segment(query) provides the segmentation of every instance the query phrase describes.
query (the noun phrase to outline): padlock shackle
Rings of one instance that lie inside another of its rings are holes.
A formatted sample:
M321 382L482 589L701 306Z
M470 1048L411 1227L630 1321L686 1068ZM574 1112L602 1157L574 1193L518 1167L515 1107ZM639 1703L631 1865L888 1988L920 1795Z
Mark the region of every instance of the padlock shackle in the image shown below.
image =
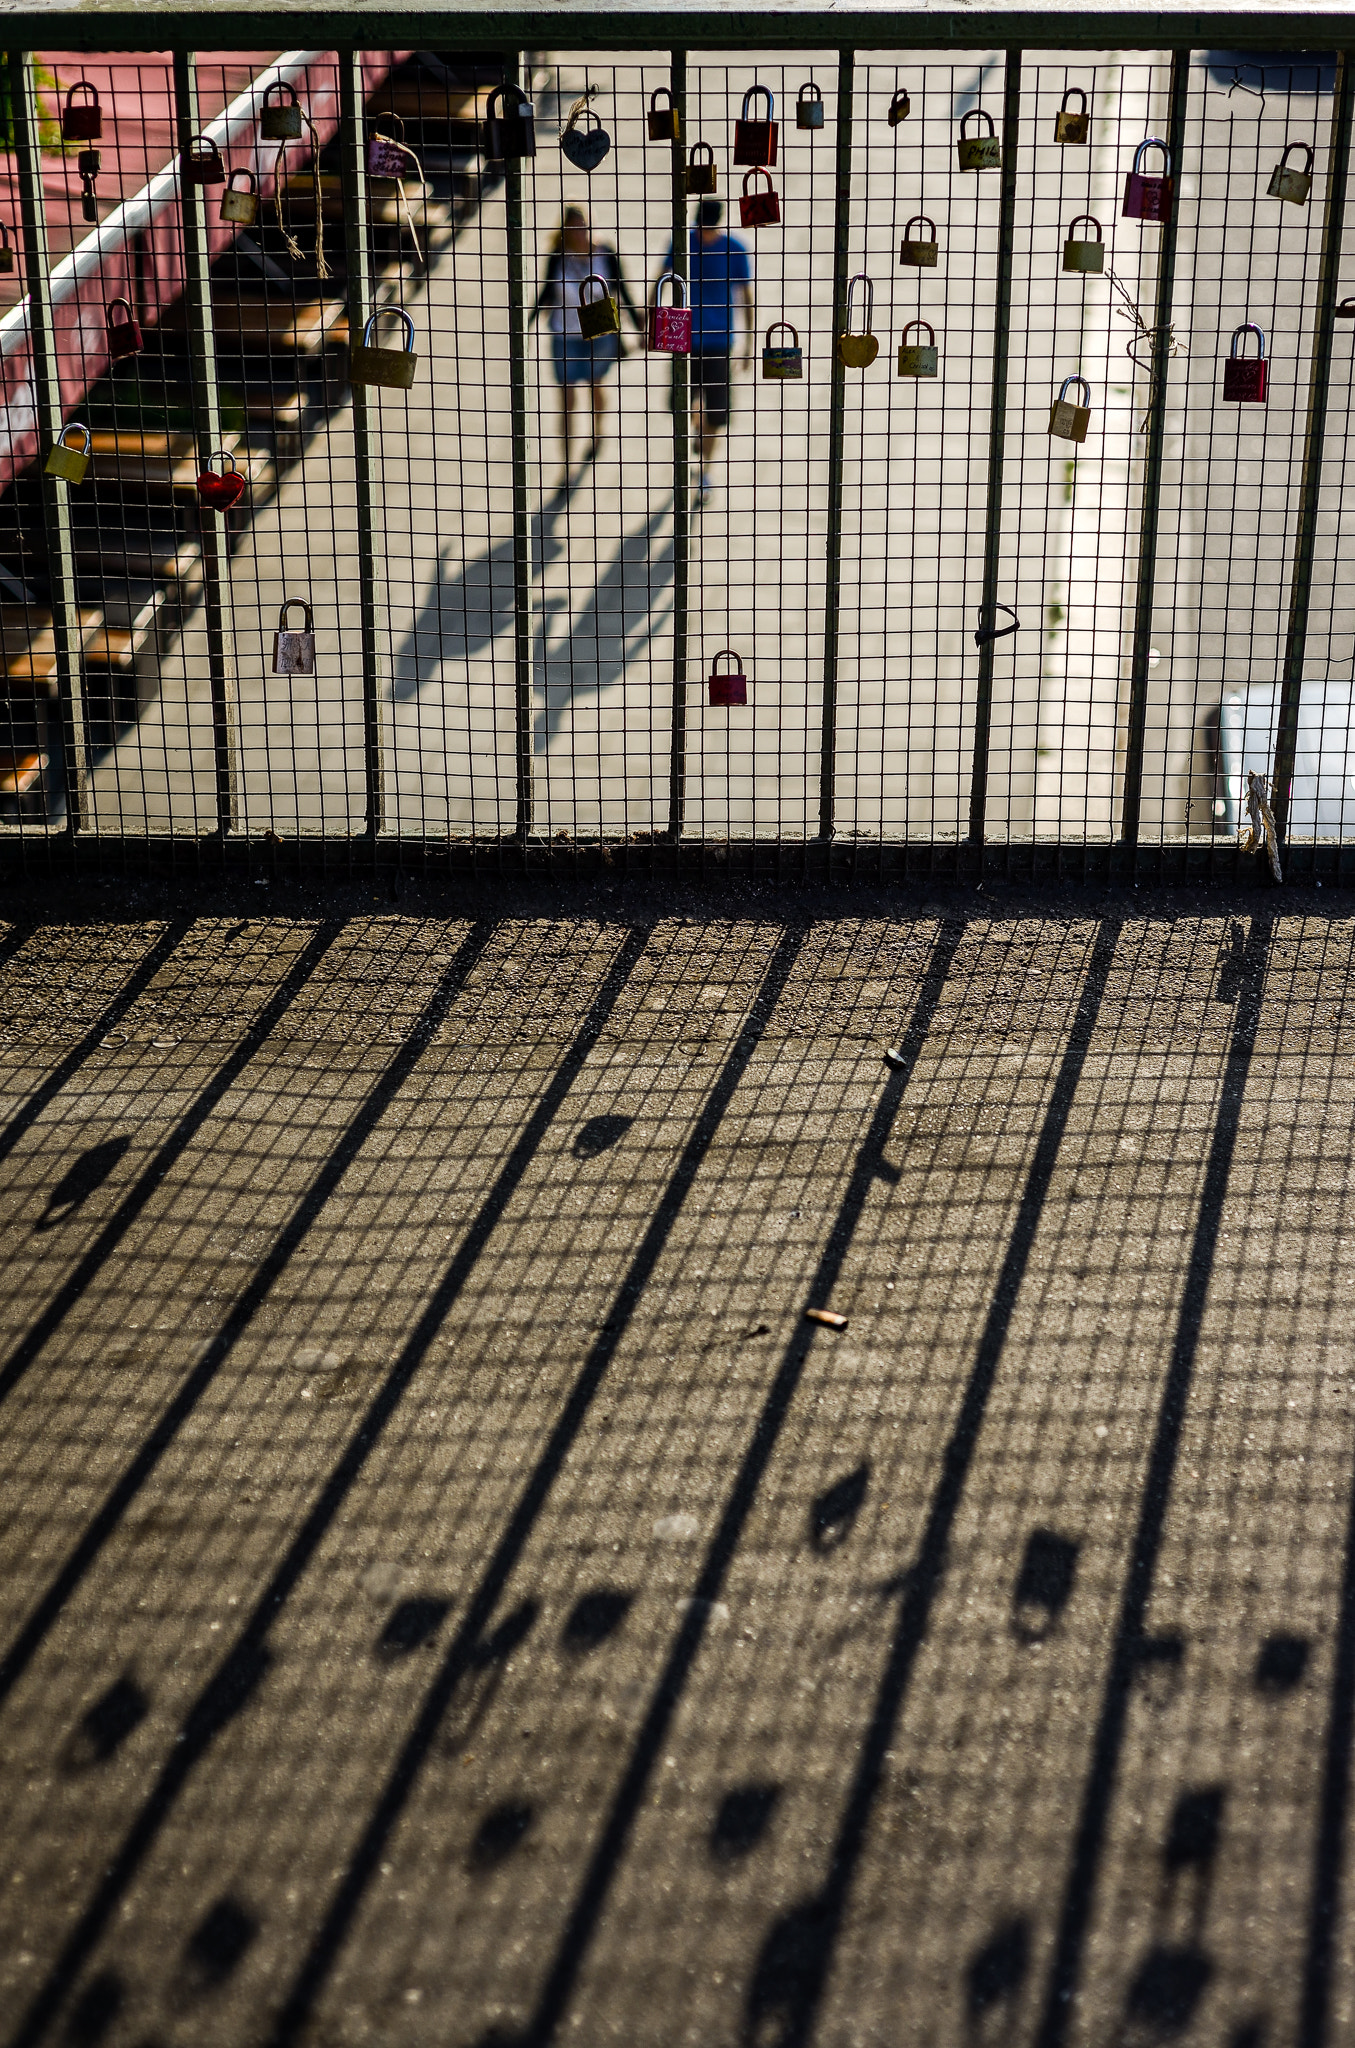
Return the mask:
M1096 230L1096 242L1100 243L1104 241L1103 232L1099 220L1089 214L1085 214L1074 217L1069 226L1067 238L1070 242L1076 240L1074 231L1083 222L1089 222Z
M749 111L750 103L758 93L764 95L767 103L766 122L771 123L774 118L774 99L770 88L760 83L756 83L747 90L743 96L741 117L745 122L753 119Z
M504 97L505 109L507 104L506 95L510 92L516 95L517 109L519 115L524 108L530 112L532 103L524 90L514 82L505 82L496 87L490 94L486 102L486 119L503 118L502 114L496 116L494 112L495 101Z
M1172 169L1171 151L1166 141L1158 137L1148 137L1136 148L1133 160L1133 170L1135 174L1140 174L1140 165L1145 152L1152 148L1161 151L1164 161L1163 177L1170 177Z
M1258 324L1253 322L1245 322L1235 329L1232 336L1229 354L1231 359L1237 359L1239 354L1239 340L1249 333L1257 335L1259 345L1258 360L1264 360L1266 343L1264 332Z
M1084 396L1084 407L1090 409L1092 402L1092 394L1091 387L1087 379L1079 373L1075 373L1064 380L1059 390L1059 402L1063 402L1067 391L1071 384L1080 386Z
M589 273L581 283L579 287L579 301L581 306L587 303L599 303L610 298L611 294L606 279L597 273ZM596 284L600 289L600 298L592 302L585 301L585 293L588 285Z
M816 102L822 102L822 90L815 81L806 81L799 89L797 96L797 105L805 103L807 98L811 99Z
M772 336L780 330L788 331L792 337L792 346L798 348L799 344L798 332L794 325L785 319L780 319L770 324L765 337L764 346L769 348L774 346Z
M372 338L378 322L385 317L394 316L401 322L404 333L404 353L414 353L415 325L409 313L402 308L392 305L378 308L369 315L363 330L363 348L376 346Z
M929 236L916 238L921 240L937 241L937 230L934 222L930 217L920 214L910 218L905 224L903 235L904 241L908 242L914 239L911 234L912 228L916 225L920 224L931 230Z
M295 606L300 606L303 612L304 624L302 630L308 633L313 632L313 622L311 606L308 601L300 598L289 598L284 600L280 611L278 631L283 632L291 630L288 625L288 612Z
M1075 93L1081 104L1076 111L1078 115L1085 115L1087 110L1087 96L1084 90L1075 86L1070 86L1065 92L1062 99L1060 111L1067 112L1069 100Z
M1303 167L1304 173L1310 174L1314 159L1314 152L1311 146L1300 139L1295 139L1285 145L1280 160L1280 168L1285 169L1290 153L1296 149L1304 151L1305 162Z
M1012 607L996 602L994 611L1006 613L1012 620L1012 625L997 629L995 621L989 626L984 627L982 610L978 613L979 625L974 635L975 646L981 647L990 642L1012 635L1020 629L1020 620Z
M749 179L760 175L766 179L769 191L774 191L773 184L768 170L761 166L755 166L745 172L742 185L743 196L748 196Z
M265 91L263 105L266 110L276 93L279 97L279 102L288 106L299 106L299 99L294 87L288 81L276 80Z
M65 105L69 109L76 93L81 92L87 93L90 97L91 104L96 107L100 106L98 90L92 82L82 77L71 86L66 95Z
M403 146L405 131L405 125L398 113L392 109L383 111L373 117L369 127L369 135L383 135L386 139L395 141ZM390 134L380 123L393 123L396 133Z
M873 285L866 272L857 272L849 279L846 298L846 333L852 334L853 306L854 294L859 283L864 289L865 311L862 335L873 332Z
M928 338L926 346L934 348L936 344L935 332L929 322L919 317L907 322L902 332L901 339L901 346L909 346L908 336L915 327L925 329Z
M213 464L219 460L223 465L228 464L232 473L239 473L237 464L233 453L229 450L223 448L215 451L208 457L204 470L211 473Z
M668 100L668 107L663 111L673 111L677 107L671 88L661 84L651 93L649 108L651 112L659 112L656 103L661 92Z
M727 648L721 650L713 657L711 674L712 678L720 674L719 664L726 656L735 663L734 673L741 675L744 673L741 658L735 650Z
M88 457L92 452L92 436L89 427L81 421L69 421L62 427L56 438L56 445L60 447L67 446L66 437L73 432L83 435L83 445L79 452Z
M664 283L672 284L674 295L671 302L672 308L681 310L687 307L687 283L675 272L670 270L661 274L656 283L654 303L657 309L662 303L660 296Z
M691 145L688 158L689 165L695 166L698 151L705 151L705 160L713 166L714 162L714 155L713 146L706 142L698 140Z
M586 119L592 122L599 129L602 125L600 117L590 105L581 105L573 109L566 123L564 133L567 134L581 122Z
M211 160L220 161L220 153L216 141L207 134L199 134L190 138L188 156L191 161L206 161Z
M234 189L236 180L241 177L247 179L247 189L252 196L257 194L257 179L253 170L246 166L239 166L231 171L227 180L227 190Z
M116 326L135 325L135 313L130 301L124 296L118 295L106 303L106 327L111 330ZM116 307L122 307L125 311L125 321L114 321L113 314Z
M967 137L967 123L977 117L987 122L987 134L989 138L995 137L996 131L992 117L982 108L973 108L962 117L959 124L959 132L962 139Z

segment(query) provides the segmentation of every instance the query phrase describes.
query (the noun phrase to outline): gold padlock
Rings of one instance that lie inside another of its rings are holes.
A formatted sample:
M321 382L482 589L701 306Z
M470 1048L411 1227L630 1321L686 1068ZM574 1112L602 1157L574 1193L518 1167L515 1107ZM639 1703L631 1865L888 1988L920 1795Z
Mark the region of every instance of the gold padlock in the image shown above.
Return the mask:
M938 244L936 226L929 216L917 215L906 222L899 258L901 264L916 267L936 267L938 259ZM928 235L913 236L914 227L924 228L930 231Z
M351 351L350 382L355 385L406 390L412 388L418 358L413 348L415 332L412 317L401 308L390 306L376 310L364 324L362 345ZM400 348L383 348L373 339L379 319L392 316L400 320L404 333L404 346Z
M957 147L958 165L961 172L1001 169L1001 144L990 115L983 108L973 108L961 120ZM971 137L967 133L967 124L976 118L987 124L987 133Z
M618 308L604 278L596 273L591 273L580 283L577 315L580 333L584 339L595 340L621 332ZM589 286L598 286L598 294L590 300L585 296Z
M681 142L681 125L680 112L668 87L658 86L651 95L648 112L648 136L651 141ZM667 102L666 106L660 107L658 102L661 92Z
M1286 145L1279 162L1273 169L1266 195L1304 206L1309 198L1312 180L1313 149L1303 141L1295 141ZM1289 169L1288 158L1295 149L1304 152L1305 161L1302 170Z
M1070 224L1064 246L1062 267L1064 271L1076 273L1103 273L1105 250L1100 222L1093 216L1084 215L1075 217ZM1090 224L1096 231L1095 240L1078 240L1074 230L1084 221Z
M842 366L865 370L877 358L880 344L872 332L873 312L873 284L864 272L855 274L849 279L846 302L846 329L838 336L838 355ZM864 323L861 331L853 331L854 299L858 285L863 287Z
M921 319L916 319L905 325L898 352L898 376L935 377L938 373L937 365L938 357L934 331L929 323ZM925 329L928 338L926 344L910 344L908 338L914 328Z
M1086 94L1080 88L1070 87L1064 94L1060 110L1056 115L1054 141L1062 145L1084 145L1088 142L1089 120ZM1068 110L1068 101L1075 93L1080 102L1080 110L1073 112Z
M92 455L92 439L89 428L81 422L73 421L65 425L49 453L45 467L47 474L73 485L82 484L88 471ZM83 435L83 447L71 448L66 445L66 437L72 433Z
M252 170L240 167L232 171L222 196L219 214L221 221L249 227L257 223L259 211L257 181ZM244 190L236 189L236 181L242 177L248 182Z
M910 97L905 87L899 87L894 93L890 103L887 116L888 124L891 128L899 126L909 116L911 108Z
M1051 437L1064 439L1080 444L1085 441L1091 417L1091 387L1085 378L1076 374L1064 380L1057 399L1051 407L1048 432ZM1086 402L1080 405L1067 400L1065 395L1071 385L1080 386Z

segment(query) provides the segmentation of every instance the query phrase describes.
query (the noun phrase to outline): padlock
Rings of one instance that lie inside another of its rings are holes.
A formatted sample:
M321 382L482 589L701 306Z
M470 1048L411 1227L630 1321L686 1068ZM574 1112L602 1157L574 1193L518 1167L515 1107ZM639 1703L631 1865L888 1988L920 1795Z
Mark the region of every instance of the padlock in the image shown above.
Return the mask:
M422 175L421 166L413 151L403 141L404 123L396 113L388 112L378 117L396 131L391 133L373 126L367 141L366 168L369 177L400 180L413 175Z
M604 278L591 272L582 282L579 288L579 301L577 311L580 333L585 339L593 340L620 333L619 310ZM590 285L598 286L598 294L591 299L585 296Z
M89 428L81 422L72 421L65 425L50 451L45 467L46 474L77 486L84 481L92 459L92 439ZM83 436L83 446L78 449L66 446L66 437L73 433Z
M789 322L782 320L772 323L768 328L762 353L762 378L767 381L803 380L803 356L796 328ZM792 338L790 344L773 342L773 336L780 331L788 332Z
M1335 309L1335 317L1341 319L1355 319L1355 297L1347 297L1338 303Z
M933 329L926 320L916 319L905 325L898 352L898 375L913 377L937 377L938 353ZM928 339L926 344L910 344L908 338L914 328L925 329Z
M1127 174L1121 216L1163 223L1170 218L1173 187L1170 150L1162 138L1149 137L1135 151L1132 171ZM1160 175L1140 173L1139 166L1145 154L1150 148L1162 152L1164 168Z
M93 179L99 177L101 170L101 152L96 149L84 149L77 153L76 166L78 175L83 179Z
M1087 380L1078 373L1063 380L1057 400L1052 403L1048 431L1049 436L1082 444L1085 440L1091 417L1091 388ZM1075 404L1067 399L1065 395L1071 385L1078 385L1085 398L1085 404Z
M797 96L796 107L796 124L798 130L821 130L824 126L824 108L821 90L816 83L810 81L802 85Z
M8 227L4 221L0 219L0 274L12 274L16 266L16 250L10 239Z
M362 344L350 352L350 382L355 385L408 390L412 387L418 358L414 351L415 328L412 317L400 307L388 306L372 312L364 325ZM378 346L374 339L377 323L384 317L395 317L401 324L404 336L404 347L390 348Z
M772 185L769 174L764 169L754 168L745 173L740 201L740 222L745 229L766 225L779 225L781 221L779 197ZM749 190L749 180L761 177L766 181L766 190Z
M1312 178L1313 149L1303 141L1295 141L1286 145L1279 162L1273 169L1266 195L1300 205L1306 204L1311 190ZM1293 150L1302 150L1306 162L1300 171L1288 168L1288 158Z
M717 174L712 145L699 141L691 146L685 172L685 189L688 197L715 194ZM699 161L698 152L704 152L704 157Z
M911 110L911 101L906 88L899 87L892 96L887 115L888 126L895 128L908 118Z
M732 160L736 166L765 168L776 166L779 124L774 119L774 101L770 88L756 83L744 94L740 118L734 124L734 144ZM750 113L750 105L759 93L766 99L766 120L754 119Z
M990 115L983 108L973 108L961 120L957 147L958 165L961 172L1001 169L1001 144ZM987 133L970 137L966 132L967 124L976 118L986 123Z
M741 659L733 649L724 649L715 655L709 680L709 701L712 706L728 707L747 705L747 680L743 670ZM727 657L735 663L734 671L721 670L719 664Z
M677 143L681 142L681 116L670 89L660 85L651 95L648 111L648 136L651 141L664 141ZM668 104L661 108L657 102L662 92Z
M105 317L107 339L110 356L115 361L134 355L142 351L144 345L142 331L128 299L118 295L107 304ZM114 315L117 308L123 309L124 317L115 320Z
M98 92L91 82L82 78L69 88L62 113L61 132L63 141L91 141L100 139L102 132L102 115ZM74 104L76 93L88 94L88 100L78 106Z
M255 174L247 167L240 167L231 172L221 199L220 216L221 221L249 227L258 222L259 202ZM236 179L244 178L247 182L245 190L236 189Z
M99 219L98 201L93 179L87 177L82 180L81 195L81 203L82 219L87 222L97 223Z
M655 287L655 302L649 307L646 331L646 350L674 355L689 355L691 348L692 320L688 306L686 283L671 270L660 275ZM672 303L666 306L659 303L659 296L666 282L672 288Z
M247 477L238 470L234 457L229 451L221 450L209 457L207 465L197 476L196 485L201 502L213 509L225 511L238 501L246 487ZM218 472L210 466L217 461L230 466Z
M580 170L590 173L603 161L611 147L611 137L594 111L586 106L572 111L561 138L560 146L563 155ZM587 127L579 125L586 122L592 125Z
M919 215L911 218L905 225L904 236L900 246L900 263L914 267L936 267L938 260L938 244L936 227L930 217ZM913 230L916 226L930 230L930 236L913 236Z
M200 135L192 138L181 162L181 170L184 182L196 186L224 184L226 173L217 144L209 137Z
M1105 247L1100 223L1092 215L1074 217L1070 225L1064 246L1062 267L1065 272L1102 274L1104 267ZM1085 220L1096 230L1095 240L1078 240L1074 230Z
M838 356L843 366L863 370L875 361L880 346L872 331L873 313L873 286L866 273L856 273L849 279L846 303L846 329L838 336ZM853 332L853 307L857 286L863 287L864 323L860 332Z
M534 158L536 154L533 105L524 91L515 84L502 84L491 93L486 104L485 127L486 154L489 158L502 160ZM496 113L495 102L501 102L501 110Z
M265 92L259 120L259 133L262 140L280 142L299 139L303 133L302 112L294 87L286 81L275 81Z
M1054 143L1065 145L1084 145L1088 142L1089 122L1086 94L1080 88L1070 87L1063 96L1060 110L1056 115ZM1075 93L1081 104L1078 112L1069 112L1068 101Z
M1265 403L1267 399L1268 365L1265 355L1265 335L1256 323L1247 322L1239 326L1232 335L1229 357L1225 362L1222 394L1225 401ZM1238 354L1239 345L1248 332L1255 334L1258 340L1258 355L1254 358Z
M314 675L316 665L312 613L308 602L300 599L290 599L283 602L279 617L279 626L273 641L272 673L277 676ZM305 624L302 630L290 629L287 624L288 613L295 606L301 606Z

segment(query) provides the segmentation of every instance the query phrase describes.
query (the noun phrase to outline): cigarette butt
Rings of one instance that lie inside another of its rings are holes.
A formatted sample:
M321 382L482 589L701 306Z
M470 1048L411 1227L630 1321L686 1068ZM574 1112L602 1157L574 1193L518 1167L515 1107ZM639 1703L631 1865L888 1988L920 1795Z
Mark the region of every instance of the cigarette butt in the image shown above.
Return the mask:
M886 1050L884 1057L887 1064L894 1068L904 1068L907 1064L902 1050L897 1047L891 1047Z
M846 1330L849 1320L847 1316L830 1310L818 1308L810 1308L805 1311L806 1318L825 1327L836 1330Z

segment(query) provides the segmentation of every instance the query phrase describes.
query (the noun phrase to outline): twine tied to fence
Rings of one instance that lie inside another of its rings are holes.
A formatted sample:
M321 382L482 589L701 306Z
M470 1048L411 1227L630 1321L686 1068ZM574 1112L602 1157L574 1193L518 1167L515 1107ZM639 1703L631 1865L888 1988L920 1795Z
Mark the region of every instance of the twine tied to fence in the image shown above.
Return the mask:
M1254 771L1248 771L1246 806L1251 822L1244 834L1241 844L1243 852L1260 851L1263 844L1268 854L1272 877L1278 883L1282 881L1277 832L1271 807L1265 778Z
M301 117L310 135L312 182L316 229L316 276L326 281L331 274L325 258L323 240L323 204L319 160L319 145L317 132L307 113L301 108ZM304 263L304 252L284 220L282 211L283 163L288 141L283 139L279 147L274 169L274 201L277 224L288 252L294 262Z

